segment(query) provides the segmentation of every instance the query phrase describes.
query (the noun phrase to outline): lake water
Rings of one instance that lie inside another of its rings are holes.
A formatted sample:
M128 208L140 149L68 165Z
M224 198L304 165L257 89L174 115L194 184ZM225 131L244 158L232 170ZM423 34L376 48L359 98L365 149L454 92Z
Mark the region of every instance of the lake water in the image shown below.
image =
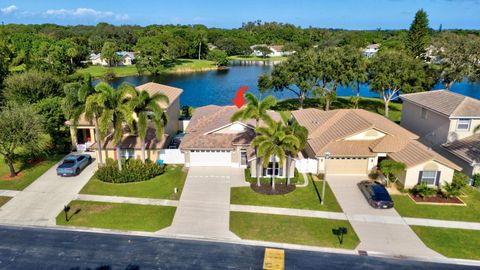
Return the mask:
M134 76L117 78L111 82L112 86L117 87L123 82L127 82L137 86L149 82L155 82L180 88L184 90L181 99L181 106L186 105L197 107L211 104L222 105L227 105L232 104L231 100L233 99L238 88L245 85L249 87L248 91L258 94L257 81L258 76L263 73L270 73L272 69L272 65L254 64L244 65L234 64L227 70L223 70L203 72L179 74L167 74L156 76ZM473 83L465 82L453 84L452 91L476 98L480 100L480 82ZM368 85L362 85L360 89L360 94L365 97L380 97L377 93L370 91ZM288 90L283 91L271 93L278 99L297 97ZM337 96L350 96L356 93L350 88L346 88L340 87L337 91ZM434 89L441 89L443 85L439 84L434 87Z

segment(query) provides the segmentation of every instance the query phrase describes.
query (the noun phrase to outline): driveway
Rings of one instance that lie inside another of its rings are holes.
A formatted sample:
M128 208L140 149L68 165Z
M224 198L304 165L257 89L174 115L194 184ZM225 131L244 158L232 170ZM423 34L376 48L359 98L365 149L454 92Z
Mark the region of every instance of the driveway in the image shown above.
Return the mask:
M226 167L190 167L181 197L171 226L158 232L159 233L174 234L176 235L201 237L219 239L240 239L229 230L230 194L231 182L237 183L242 174L242 169Z
M93 174L97 167L95 161L84 169L80 175L72 177L61 177L56 175L56 168L58 164L51 168L26 188L20 192L6 204L0 208L0 223L24 225L56 225L55 219L64 206L74 199L83 186L86 184Z
M402 256L429 257L444 257L426 246L406 223L395 209L375 209L370 206L356 184L367 177L363 175L328 175L327 180L340 205L361 241L357 249L361 250L381 252Z

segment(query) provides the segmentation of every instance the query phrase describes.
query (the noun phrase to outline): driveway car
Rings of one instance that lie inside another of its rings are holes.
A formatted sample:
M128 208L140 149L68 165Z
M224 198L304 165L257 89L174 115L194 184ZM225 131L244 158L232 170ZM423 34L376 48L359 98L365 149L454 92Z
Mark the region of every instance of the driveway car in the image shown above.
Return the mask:
M379 183L371 181L366 180L359 183L358 182L358 186L367 200L370 205L375 208L384 209L392 208L394 205L392 200L388 192L384 186Z
M81 171L88 165L92 162L92 157L89 155L85 155L81 154L83 155L69 155L63 160L62 164L59 165L56 170L57 171L57 175L64 176L72 176L80 174Z

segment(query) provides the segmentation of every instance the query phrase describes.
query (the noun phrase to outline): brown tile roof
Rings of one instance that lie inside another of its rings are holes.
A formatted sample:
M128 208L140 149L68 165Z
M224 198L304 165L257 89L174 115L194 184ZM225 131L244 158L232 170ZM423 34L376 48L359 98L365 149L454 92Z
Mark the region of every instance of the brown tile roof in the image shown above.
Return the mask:
M234 112L235 112L239 109L234 106L225 106L207 105L209 106L200 107L196 109L185 132L186 133L180 145L180 149L233 149L235 145L249 145L253 139L255 134L254 133L255 121L253 120L242 121L242 123L249 127L246 132L234 134L216 133L211 133L211 131L225 127L231 124L230 119ZM280 115L274 111L270 112L270 116L275 120L280 120Z
M374 141L374 142L370 144L370 148L373 152L380 153L388 153L400 151L402 149L411 141L410 139L406 139L402 137L395 136L389 135L387 135L383 137Z
M460 171L462 168L454 163L445 158L439 154L430 149L424 145L417 141L411 141L401 150L397 152L391 153L388 156L392 159L399 162L406 164L407 168L415 166L432 160L436 161L456 170Z
M454 142L448 144L442 145L446 150L468 162L473 163L480 163L480 133L478 133L463 139L454 141Z
M160 93L164 94L169 98L170 104L175 100L181 95L183 91L182 89L157 83L150 82L145 84L137 86L136 89L138 90L142 90L146 91L151 95L155 94L156 93ZM161 104L163 109L164 109L168 108L168 104Z
M155 129L151 128L148 128L145 142L146 144L146 149L150 149L159 150L165 147L169 136L165 133L160 140L156 136ZM123 138L121 142L121 149L127 149L131 148L139 150L141 149L141 141L139 137L135 135L130 134L126 134ZM105 149L111 150L116 148L116 145L113 144L113 138L110 133L105 139L102 145L104 150ZM96 144L91 146L94 149L98 149Z
M372 141L367 141L357 140L359 141L352 140L347 141L338 141L332 142L328 144L324 148L324 152L328 150L334 157L346 157L344 156L353 157L366 157L375 156L376 154L371 151L369 147Z
M407 100L418 105L429 109L450 117L480 117L480 100L465 96L460 94L445 90L434 90L430 91L401 95L402 100Z

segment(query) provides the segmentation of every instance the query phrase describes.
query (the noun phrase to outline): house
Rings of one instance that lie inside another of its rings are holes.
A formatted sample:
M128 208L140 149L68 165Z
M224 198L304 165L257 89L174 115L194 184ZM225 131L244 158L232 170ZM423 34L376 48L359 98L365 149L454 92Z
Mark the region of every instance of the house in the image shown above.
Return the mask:
M259 57L262 57L263 55L261 51L255 48L260 47L266 47L270 49L271 53L266 56L269 57L277 57L288 56L296 52L292 51L285 51L283 45L271 45L260 44L256 45L253 45L250 47L253 52L252 51L252 55Z
M164 93L169 99L169 105L161 101L160 105L165 111L168 117L168 123L164 131L164 136L160 140L156 138L154 127L149 127L147 131L146 142L146 157L152 160L157 160L160 150L166 146L175 135L179 129L180 100L180 96L183 90L175 87L150 82L136 87L137 90L145 90L151 95L158 93ZM97 151L94 123L88 121L83 114L76 125L68 121L65 123L70 126L73 146L79 151L90 149ZM131 133L126 127L126 132L121 142L121 150L120 157L129 158L140 158L141 154L141 141L139 137ZM102 144L102 149L104 158L117 158L116 146L113 144L111 134L107 135Z
M368 57L369 58L374 56L379 51L380 45L381 44L371 44L367 46L363 51L364 56Z
M115 64L115 65L126 66L133 65L135 61L135 54L136 53L132 52L121 51L116 53L118 59ZM108 66L108 62L104 59L101 57L101 53L96 54L92 53L90 56L89 60L91 61L92 65L95 65Z
M475 128L480 126L480 100L464 96L460 94L444 90L431 91L401 95L403 102L401 125L402 126L419 135L421 141L440 152L456 163L462 166L464 173L470 176L480 172L480 131L475 134Z
M366 175L377 167L382 160L387 158L406 164L406 169L399 177L399 183L406 188L410 188L423 181L433 186L438 186L452 181L454 170L460 170L461 168L417 141L418 136L378 114L359 109L345 109L326 111L311 108L293 111L292 116L294 120L308 129L309 135L304 155L309 158L318 160L317 173L338 174L346 175L351 174L359 174Z
M255 136L255 121L251 120L231 122L230 118L239 109L234 106L223 106L209 105L196 109L185 132L186 133L180 145L180 150L184 153L185 159L185 165L189 167L204 166L224 166L238 168L249 168L252 176L256 177L256 160L251 143ZM273 169L273 159L272 157L269 167L263 169L262 176L270 176L274 174L278 177L285 177L286 171L285 164L278 164L278 158L275 159L275 172ZM270 111L269 114L275 120L281 120L280 115L276 112ZM291 172L295 171L292 163Z

